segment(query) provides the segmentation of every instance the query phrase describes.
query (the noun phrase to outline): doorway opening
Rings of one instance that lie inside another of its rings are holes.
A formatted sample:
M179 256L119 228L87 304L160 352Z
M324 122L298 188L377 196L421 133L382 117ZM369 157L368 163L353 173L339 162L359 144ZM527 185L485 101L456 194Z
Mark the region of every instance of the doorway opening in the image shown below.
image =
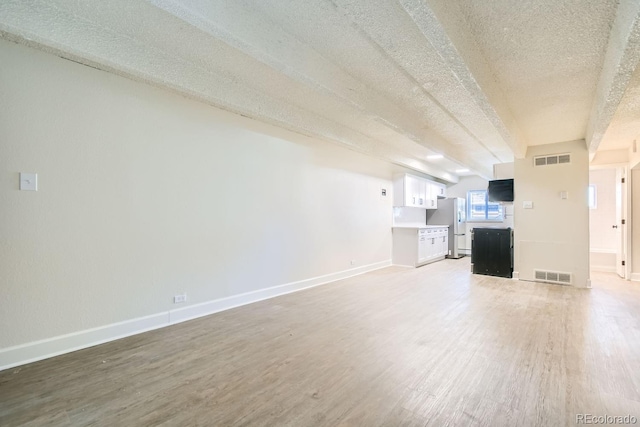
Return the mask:
M606 167L591 167L589 174L589 198L590 266L592 271L614 272L623 279L629 279L630 269L628 227L629 216L628 208L629 192L628 168L624 166L610 166Z

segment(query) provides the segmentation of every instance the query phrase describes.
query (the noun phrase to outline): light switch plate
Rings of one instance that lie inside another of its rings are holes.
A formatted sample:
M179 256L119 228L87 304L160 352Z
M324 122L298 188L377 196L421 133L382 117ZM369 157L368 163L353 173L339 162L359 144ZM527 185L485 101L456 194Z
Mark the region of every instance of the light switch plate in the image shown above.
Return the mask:
M533 201L523 201L523 208L526 209L533 209Z
M568 192L566 191L560 191L560 198L564 200L568 199Z
M20 173L20 190L25 191L37 191L37 173Z

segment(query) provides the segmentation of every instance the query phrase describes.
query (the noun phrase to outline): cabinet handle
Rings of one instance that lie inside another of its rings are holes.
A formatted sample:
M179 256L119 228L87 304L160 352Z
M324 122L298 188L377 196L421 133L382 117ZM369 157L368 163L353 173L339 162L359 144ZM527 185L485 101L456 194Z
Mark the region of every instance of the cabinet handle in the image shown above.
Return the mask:
M417 203L416 202L416 198L414 196L413 198L413 204Z

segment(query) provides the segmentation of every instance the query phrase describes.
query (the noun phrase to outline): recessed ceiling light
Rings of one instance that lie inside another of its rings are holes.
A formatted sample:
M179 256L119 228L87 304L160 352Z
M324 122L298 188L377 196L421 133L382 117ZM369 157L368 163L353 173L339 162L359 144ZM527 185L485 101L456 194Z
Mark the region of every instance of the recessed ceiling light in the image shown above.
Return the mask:
M455 172L459 174L461 173L465 173L469 172L469 169L457 169Z
M444 157L443 155L437 154L435 155L428 155L427 158L429 160L436 160L443 159Z

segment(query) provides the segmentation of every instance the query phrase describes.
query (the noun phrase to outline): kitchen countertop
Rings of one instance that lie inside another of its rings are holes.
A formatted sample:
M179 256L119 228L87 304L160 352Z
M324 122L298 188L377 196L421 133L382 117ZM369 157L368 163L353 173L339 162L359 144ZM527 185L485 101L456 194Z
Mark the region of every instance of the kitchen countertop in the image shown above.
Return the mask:
M425 225L413 224L415 225L408 224L404 224L402 225L396 225L392 226L392 228L411 229L423 229L436 228L449 227L449 225Z

